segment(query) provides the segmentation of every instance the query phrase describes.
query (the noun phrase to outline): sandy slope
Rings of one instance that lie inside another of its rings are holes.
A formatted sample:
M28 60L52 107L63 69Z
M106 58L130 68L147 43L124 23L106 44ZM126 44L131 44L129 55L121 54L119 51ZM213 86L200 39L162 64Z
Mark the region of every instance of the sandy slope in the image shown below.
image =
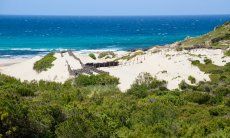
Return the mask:
M199 70L199 68L191 65L191 60L199 60L203 62L205 56L200 57L190 54L193 53L207 55L207 57L213 60L215 65L223 65L230 61L227 57L223 58L223 52L219 50L211 50L203 49L188 51L176 52L178 51L163 48L161 52L156 53L152 54L149 52L145 55L140 56L135 58L137 62L137 58L144 63L138 63L131 61L132 62L127 62L125 66L121 66L109 68L100 68L103 70L108 72L112 75L116 77L120 78L119 88L123 91L127 90L141 72L147 72L154 76L160 80L164 80L168 82L167 89L174 89L178 88L178 84L184 79L189 84L188 78L190 75L196 78L197 81L210 81L209 75Z
M0 57L0 70L1 68L1 67L5 66L9 66L15 64L28 60L28 58L3 58L1 59Z
M119 78L120 80L119 88L123 91L125 91L130 88L131 85L139 74L142 72L147 72L154 76L158 79L162 80L166 80L168 83L167 87L170 89L174 89L178 88L178 84L184 79L189 84L188 78L190 75L196 78L197 81L209 81L209 75L204 73L205 72L200 71L198 67L191 65L191 60L200 60L202 63L206 57L212 60L214 64L221 66L225 65L226 63L230 62L230 57L225 57L222 50L198 49L193 50L189 51L176 51L170 48L165 47L163 48L154 48L148 51L147 51L145 55L138 56L128 61L120 60L121 65L116 67L100 68L100 69L108 72L112 75ZM60 53L56 53L55 56L57 59L53 62L54 66L46 71L39 73L33 70L33 66L35 62L42 58L38 56L31 59L21 61L21 62L16 64L5 66L1 68L0 72L8 75L13 76L22 80L45 80L50 81L63 82L70 78L67 66L67 61L72 69L80 69L81 67L80 62L67 54L69 53L64 53L62 58ZM73 53L84 63L95 62L103 62L107 60L101 59L94 60L89 57L87 53L82 54L78 52ZM128 52L117 52L118 57L123 56ZM3 62L7 64L7 61Z
M64 55L63 59L64 57L65 61L67 61L71 68L71 69L75 70L80 69L82 68L80 62L75 59L67 53L62 54Z
M27 81L36 80L43 80L52 81L63 82L69 78L70 77L68 71L65 59L60 57L62 56L59 54L55 54L55 56L57 59L53 62L54 66L46 71L39 73L36 72L33 68L34 63L40 59L42 58L37 56L31 59L26 60L26 61L3 68L1 72L8 75L13 76L22 80L29 80Z

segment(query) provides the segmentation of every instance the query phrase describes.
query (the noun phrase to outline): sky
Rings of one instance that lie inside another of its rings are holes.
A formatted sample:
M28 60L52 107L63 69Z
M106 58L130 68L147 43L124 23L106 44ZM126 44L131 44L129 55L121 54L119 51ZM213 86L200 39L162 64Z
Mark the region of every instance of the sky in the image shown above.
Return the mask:
M130 15L202 15L225 14L230 14L230 0L0 0L0 15L74 15L79 16L106 15L104 16L111 15L125 15L123 16Z

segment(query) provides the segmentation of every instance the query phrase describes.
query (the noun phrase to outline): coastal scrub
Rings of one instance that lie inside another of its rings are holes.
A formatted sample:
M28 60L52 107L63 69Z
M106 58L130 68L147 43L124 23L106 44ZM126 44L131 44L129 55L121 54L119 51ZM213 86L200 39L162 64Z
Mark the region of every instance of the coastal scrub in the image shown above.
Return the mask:
M101 52L98 56L98 58L105 58L103 57L107 58L106 57L114 58L116 56L114 52L110 51L105 51L107 52Z
M91 53L90 52L89 57L90 57L95 60L96 60L96 58L95 54Z
M50 53L48 54L41 59L39 61L35 62L33 69L37 71L39 73L43 71L46 71L54 65L52 64L56 59L56 57L54 57L54 53Z

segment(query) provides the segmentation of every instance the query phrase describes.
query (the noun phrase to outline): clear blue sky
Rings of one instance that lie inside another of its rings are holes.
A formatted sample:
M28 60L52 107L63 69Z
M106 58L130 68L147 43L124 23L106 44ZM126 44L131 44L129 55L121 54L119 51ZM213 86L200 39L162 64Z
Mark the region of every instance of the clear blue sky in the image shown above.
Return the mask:
M0 0L0 14L25 15L193 15L214 14L230 14L230 0Z

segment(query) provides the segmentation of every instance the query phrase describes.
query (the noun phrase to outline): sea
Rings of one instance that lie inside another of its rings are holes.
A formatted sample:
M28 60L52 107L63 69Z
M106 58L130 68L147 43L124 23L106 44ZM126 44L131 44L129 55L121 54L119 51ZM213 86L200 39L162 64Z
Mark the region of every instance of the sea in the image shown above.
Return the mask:
M148 48L157 45L161 45L161 46L185 39L187 37L195 37L206 33L214 29L215 27L220 25L227 21L230 21L230 15L217 15L195 16L110 16L35 16L12 16L0 15L0 58L28 57L36 55L41 55L53 51L59 51L68 49L82 51L105 50L115 51L118 50L127 50L143 48Z

